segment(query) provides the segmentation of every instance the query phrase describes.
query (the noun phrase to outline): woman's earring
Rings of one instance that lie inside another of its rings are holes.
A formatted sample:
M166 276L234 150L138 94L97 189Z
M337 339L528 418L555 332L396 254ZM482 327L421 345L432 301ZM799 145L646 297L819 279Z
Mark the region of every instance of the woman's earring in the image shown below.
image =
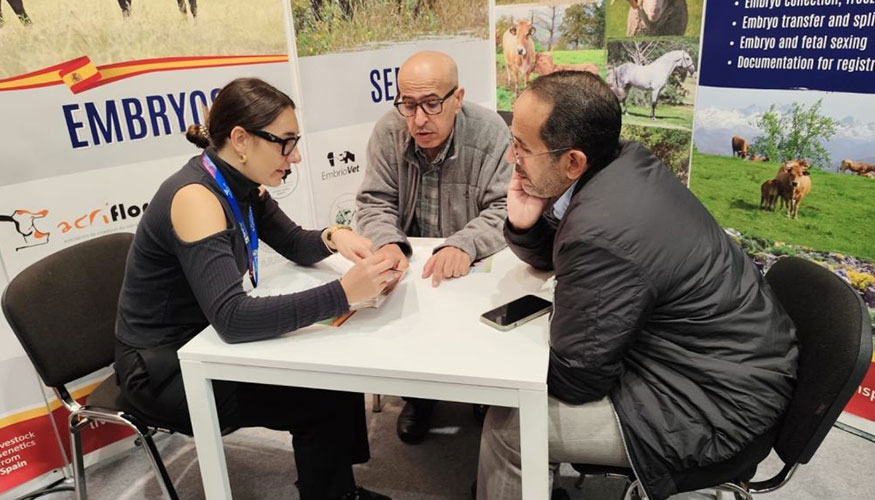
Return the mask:
M239 157L240 161L242 164L246 164L246 163L248 159L245 153L240 153Z

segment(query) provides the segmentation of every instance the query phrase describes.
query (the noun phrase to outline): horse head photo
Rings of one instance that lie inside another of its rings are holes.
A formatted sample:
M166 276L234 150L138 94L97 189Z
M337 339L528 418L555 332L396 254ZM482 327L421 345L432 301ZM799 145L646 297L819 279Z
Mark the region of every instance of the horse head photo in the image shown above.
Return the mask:
M627 0L629 4L626 26L626 37L653 36L683 36L687 27L689 14L688 13L687 0ZM611 0L612 6L616 0Z

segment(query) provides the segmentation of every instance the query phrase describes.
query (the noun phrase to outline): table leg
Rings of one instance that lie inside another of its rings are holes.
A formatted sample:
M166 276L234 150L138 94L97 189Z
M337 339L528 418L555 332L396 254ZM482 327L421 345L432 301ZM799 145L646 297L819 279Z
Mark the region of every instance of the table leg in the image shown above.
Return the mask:
M203 365L199 362L182 360L180 364L183 377L184 385L194 436L200 470L206 498L211 500L220 499L230 499L231 495L226 462L211 380L205 374Z
M550 497L549 485L548 446L548 422L547 395L546 391L519 390L519 397L521 460L522 476L522 495L524 500L542 500Z

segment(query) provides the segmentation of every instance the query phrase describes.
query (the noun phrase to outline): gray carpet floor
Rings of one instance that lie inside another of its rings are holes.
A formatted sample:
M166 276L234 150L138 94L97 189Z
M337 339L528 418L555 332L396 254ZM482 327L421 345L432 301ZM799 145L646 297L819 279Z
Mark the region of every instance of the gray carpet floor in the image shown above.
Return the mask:
M368 414L372 458L369 463L356 467L356 477L360 484L398 500L470 499L470 484L475 479L480 427L472 417L470 404L441 403L436 410L432 433L425 442L415 446L404 445L395 434L395 421L403 403L398 397L384 397L383 412ZM764 498L802 500L812 499L875 500L875 486L870 479L875 472L875 444L834 427L811 462L799 469L788 485ZM296 476L289 434L261 429L242 429L224 438L231 487L235 499L298 499L297 491L293 484ZM96 500L111 500L161 498L160 490L142 450L133 449L86 469L89 498ZM204 497L193 439L179 435L165 435L155 440L182 499L202 499ZM577 474L567 464L560 471L560 485L568 490L574 500L621 499L625 482L618 479L593 476L586 479L581 489L574 489ZM713 490L675 495L674 500L700 500L717 498ZM759 479L780 469L781 462L772 455L760 468ZM41 497L47 500L73 499L72 493L58 493Z

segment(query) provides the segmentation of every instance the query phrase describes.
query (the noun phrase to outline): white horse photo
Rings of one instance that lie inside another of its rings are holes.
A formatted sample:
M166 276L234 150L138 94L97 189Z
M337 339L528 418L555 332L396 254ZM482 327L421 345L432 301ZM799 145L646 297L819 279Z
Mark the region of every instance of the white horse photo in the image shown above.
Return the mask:
M677 68L681 68L691 76L695 73L694 63L688 52L684 50L675 50L664 54L648 65L641 65L631 62L624 63L610 71L608 75L608 83L611 85L626 113L626 107L625 102L631 87L651 92L651 120L656 120L655 109L659 95L666 85L670 76Z

